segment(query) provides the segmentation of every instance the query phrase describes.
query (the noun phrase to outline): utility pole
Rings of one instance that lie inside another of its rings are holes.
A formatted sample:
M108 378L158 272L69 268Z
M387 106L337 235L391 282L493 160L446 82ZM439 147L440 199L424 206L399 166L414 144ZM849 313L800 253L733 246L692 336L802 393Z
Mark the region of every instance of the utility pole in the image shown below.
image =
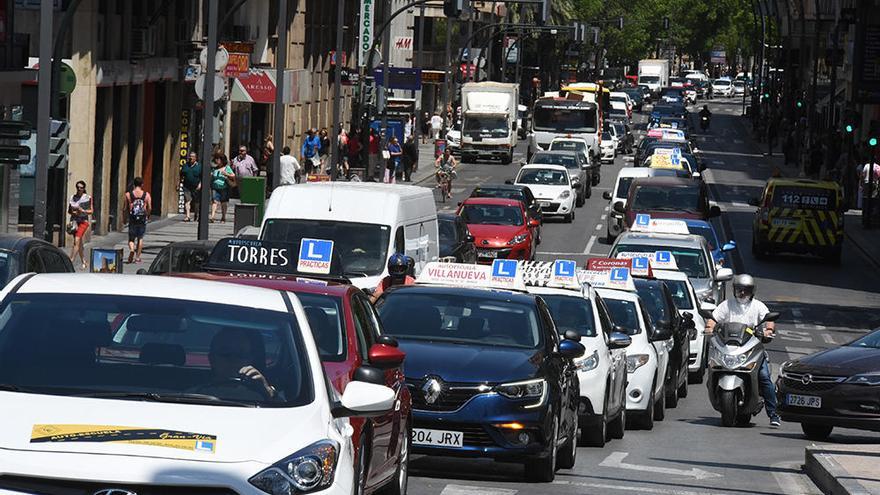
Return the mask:
M284 142L285 107L284 98L285 91L284 76L286 68L288 41L288 6L289 0L281 0L279 4L278 33L278 43L275 60L276 66L276 91L274 109L274 142L280 144ZM280 150L282 146L275 145L273 150L271 163L272 171L272 188L278 187L280 179ZM339 57L337 50L337 62Z
M418 143L419 145L421 134L421 128L425 125L422 121L423 116L422 105L422 96L424 89L418 92L418 98L415 103L415 115L413 133L413 137L416 148L416 152L418 157L419 150ZM425 6L421 5L419 15L417 50L414 65L420 69L424 66L422 61L425 19Z
M342 128L341 119L341 96L342 92L341 79L341 74L343 66L343 58L342 54L343 46L344 24L344 14L345 0L337 0L337 18L336 45L334 57L334 84L333 115L333 128L331 131L331 136L335 135L335 141L331 140L331 153L330 157L331 171L331 180L337 180L338 176L338 166L343 160L339 153L339 136ZM282 0L283 4L287 0Z
M42 0L40 10L40 40L39 49L40 65L38 73L38 114L37 137L37 159L35 175L33 237L47 240L47 194L51 128L50 115L51 96L53 23L54 7L53 2ZM7 43L11 44L13 36L11 32L7 36ZM6 15L14 15L11 11Z
M211 167L213 151L212 135L215 101L214 103L214 92L216 56L218 44L218 0L207 0L204 5L208 12L208 33L205 81L205 86L203 96L203 131L201 196L198 231L198 240L207 240L209 233L208 221L210 213L211 193Z
M390 63L390 29L386 29L383 34L382 47L383 73L382 77L383 81L382 89L381 93L382 97L382 116L380 134L380 156L382 156L382 150L386 150L389 139L388 127L387 102L389 94L389 75L388 70ZM383 17L385 23L389 23L392 7L392 0L386 0ZM380 170L385 169L382 166Z
M444 121L448 126L450 117L448 114L447 109L449 105L449 96L452 78L454 73L451 69L451 48L452 26L452 19L448 17L446 19L446 35L445 58L445 63L444 65L446 73L444 79L442 95L443 104L442 113Z
M473 3L472 5L469 1L465 3L468 5L467 44L466 71L468 81L472 81L476 74L477 69L475 66L473 77L471 74L471 64L474 59L472 51L473 39L472 41L473 33L474 15L475 13Z

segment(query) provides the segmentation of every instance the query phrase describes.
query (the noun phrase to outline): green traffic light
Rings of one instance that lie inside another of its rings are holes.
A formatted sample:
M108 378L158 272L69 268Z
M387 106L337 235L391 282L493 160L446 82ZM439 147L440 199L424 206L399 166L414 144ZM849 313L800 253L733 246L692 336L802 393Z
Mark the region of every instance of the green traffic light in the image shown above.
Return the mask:
M798 100L796 104L797 108L802 108L803 106L803 102Z
M854 130L854 128L852 124L847 124L845 127L845 131L848 133L852 133Z
M869 146L873 147L877 145L878 141L879 140L875 137L871 137L868 141Z

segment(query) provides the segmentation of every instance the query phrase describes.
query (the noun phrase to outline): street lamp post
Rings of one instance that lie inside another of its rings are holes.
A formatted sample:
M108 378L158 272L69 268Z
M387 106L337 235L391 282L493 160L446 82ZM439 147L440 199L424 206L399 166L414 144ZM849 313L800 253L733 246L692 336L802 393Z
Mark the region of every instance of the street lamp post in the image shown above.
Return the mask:
M197 239L207 241L209 233L208 221L210 213L211 195L212 191L210 187L211 179L211 164L213 152L212 134L215 102L214 97L215 69L218 40L218 0L207 0L205 7L207 11L208 32L206 70L204 79L203 106L203 120L201 198Z

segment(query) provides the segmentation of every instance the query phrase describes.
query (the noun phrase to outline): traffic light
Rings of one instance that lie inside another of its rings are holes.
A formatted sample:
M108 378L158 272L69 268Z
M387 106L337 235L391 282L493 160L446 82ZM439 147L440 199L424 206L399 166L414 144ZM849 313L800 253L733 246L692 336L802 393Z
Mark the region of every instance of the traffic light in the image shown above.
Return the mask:
M868 145L873 148L877 146L878 142L878 138L876 137L870 137L868 140Z
M622 16L618 18L618 27L621 31L624 27L624 16L623 18Z
M463 8L464 0L444 0L444 13L447 17L454 18L460 18Z
M804 107L804 103L802 99L797 99L796 102L796 108L801 109Z
M32 131L29 123L21 121L0 121L0 165L20 165L29 163L31 160L31 147L25 146L23 142L31 138Z
M847 123L844 127L844 129L847 134L851 134L854 133L855 128L854 124L850 123Z
M68 120L52 120L50 127L51 132L50 143L49 168L66 168L69 160L69 132L70 128Z

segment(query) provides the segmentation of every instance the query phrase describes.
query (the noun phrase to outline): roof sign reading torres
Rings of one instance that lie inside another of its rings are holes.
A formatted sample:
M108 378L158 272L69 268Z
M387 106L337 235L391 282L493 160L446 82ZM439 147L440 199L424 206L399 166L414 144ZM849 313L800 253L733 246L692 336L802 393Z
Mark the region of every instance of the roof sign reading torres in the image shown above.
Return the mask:
M361 0L360 19L359 31L360 35L358 63L358 67L365 67L373 41L373 24L374 0Z

